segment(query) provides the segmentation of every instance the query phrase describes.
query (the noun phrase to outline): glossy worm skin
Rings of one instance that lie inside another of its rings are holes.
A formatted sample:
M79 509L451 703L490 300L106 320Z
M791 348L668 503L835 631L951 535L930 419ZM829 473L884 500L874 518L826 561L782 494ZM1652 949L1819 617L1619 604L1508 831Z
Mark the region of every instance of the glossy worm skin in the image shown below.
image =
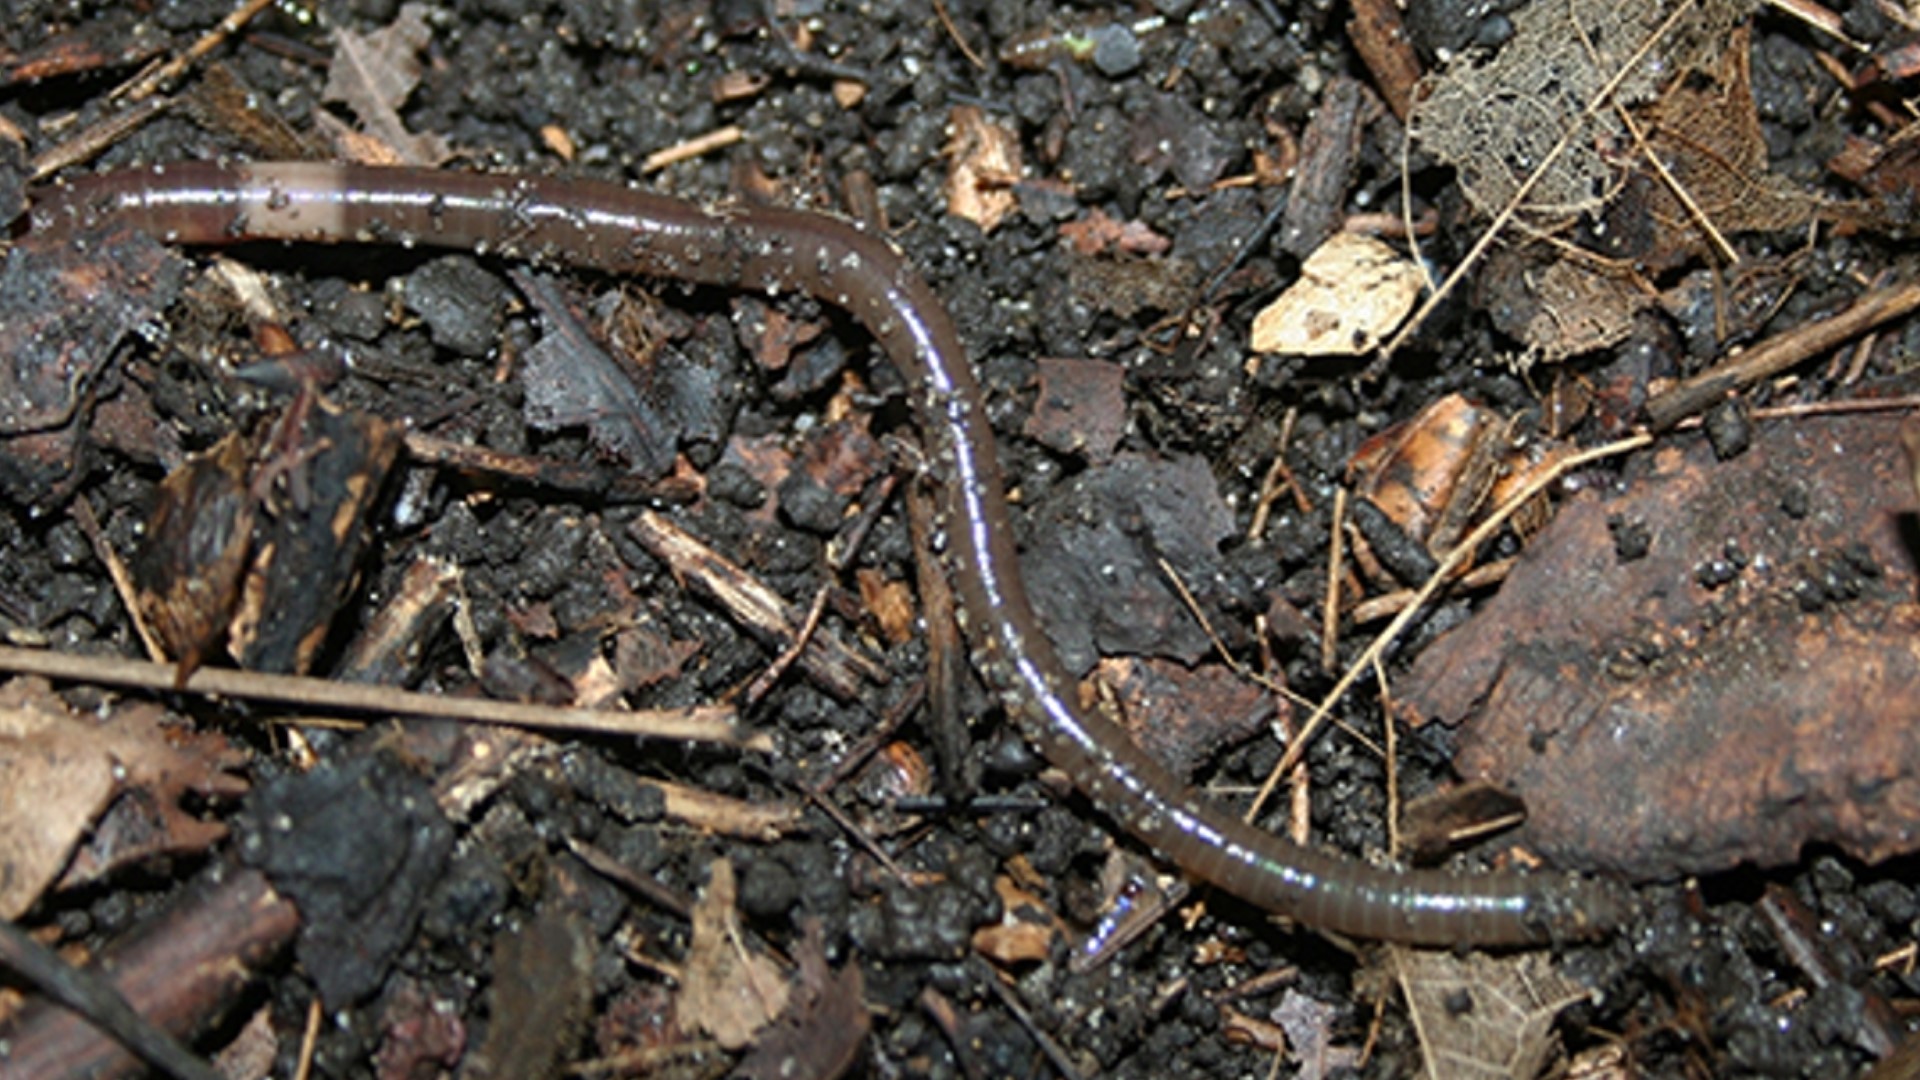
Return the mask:
M739 289L802 292L845 309L864 325L913 386L913 405L941 482L944 548L977 666L1027 736L1103 812L1192 876L1308 926L1354 937L1438 945L1525 944L1594 936L1621 922L1631 908L1625 891L1606 882L1547 874L1456 875L1435 871L1396 871L1305 848L1259 829L1195 794L1102 715L1084 711L1032 609L1020 573L1009 515L983 398L960 340L938 298L890 241L839 219L807 212L755 207L711 209L610 183L305 163L226 165L190 163L87 178L40 193L30 214L32 232L63 235L108 219L132 225L172 243L203 245L265 240L422 245Z

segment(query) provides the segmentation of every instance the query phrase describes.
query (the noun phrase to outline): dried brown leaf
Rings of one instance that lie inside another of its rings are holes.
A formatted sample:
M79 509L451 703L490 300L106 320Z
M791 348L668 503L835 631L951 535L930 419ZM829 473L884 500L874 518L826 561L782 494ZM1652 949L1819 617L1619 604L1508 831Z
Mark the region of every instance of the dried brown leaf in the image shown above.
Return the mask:
M41 679L22 678L0 685L0 918L16 919L64 872L66 885L83 883L115 867L161 852L199 850L225 834L222 826L197 819L178 808L182 794L236 795L246 786L223 771L234 762L226 742L216 736L198 736L177 747L158 723L159 709L142 702L117 707L106 721L72 712ZM140 792L139 800L121 799L140 827L103 828L77 857L75 851L119 794Z
M1626 276L1601 272L1587 261L1562 257L1557 250L1541 243L1494 252L1481 276L1476 300L1501 330L1528 346L1521 367L1538 362L1553 362L1613 346L1626 338L1632 329L1634 314L1654 301L1650 293L1637 289Z
M1661 4L1649 2L1610 3L1587 0L1543 0L1513 14L1514 35L1495 56L1469 54L1450 65L1413 112L1413 135L1443 160L1455 166L1462 191L1482 215L1493 217L1511 202L1530 173L1544 163L1571 126L1583 123L1583 115L1617 68L1662 22ZM1618 120L1603 110L1594 116L1595 137L1575 137L1533 188L1529 208L1536 216L1561 217L1597 207L1615 181L1604 150L1626 139ZM1617 91L1617 101L1630 102L1648 99L1656 88L1654 71L1630 77ZM1583 36L1597 43L1599 54L1587 51Z
M1528 197L1524 215L1542 225L1599 207L1618 184L1618 169L1611 154L1629 142L1624 124L1611 109L1589 110L1606 86L1666 19L1670 5L1659 0L1541 0L1513 14L1513 37L1495 55L1469 54L1452 63L1413 112L1412 134L1443 160L1456 167L1461 188L1478 211L1491 218L1512 201L1529 175L1552 159ZM1670 72L1693 65L1694 56L1716 56L1725 48L1727 32L1741 13L1737 0L1696 4L1637 69L1627 72L1613 92L1613 103L1630 105L1650 100ZM1568 145L1555 156L1555 147L1565 138Z
M1590 352L1616 344L1630 332L1632 316L1648 303L1647 291L1608 264L1657 274L1711 252L1720 261L1738 260L1726 237L1739 233L1796 229L1820 213L1843 214L1771 172L1748 73L1748 37L1739 0L1710 0L1681 9L1661 0L1543 0L1514 15L1515 36L1494 58L1473 55L1453 64L1415 111L1413 135L1456 169L1461 189L1482 216L1497 217L1513 202L1518 229L1539 238L1587 228L1592 254L1539 242L1504 254L1505 266L1488 265L1481 276L1484 306L1508 333L1528 344L1524 364ZM1626 66L1644 42L1653 45L1637 66Z
M253 448L251 440L235 431L207 450L188 458L162 481L147 524L146 537L133 564L139 611L161 640L169 657L189 671L217 650L224 640L240 589L253 534L256 503L249 492L246 470Z
M711 863L709 884L693 910L691 941L676 1009L689 1027L706 1032L729 1051L749 1046L756 1034L786 1009L791 989L779 968L770 958L747 949L736 911L736 881L731 865L723 858Z
M844 1074L852 1066L871 1026L859 965L850 962L836 972L827 965L823 935L818 921L810 922L793 953L798 967L793 1003L752 1053L742 1060L734 1074L742 1080L827 1080Z
M1768 153L1751 84L1749 35L1744 27L1734 34L1714 66L1677 81L1647 110L1649 147L1664 161L1676 184L1688 194L1704 217L1722 233L1790 231L1804 226L1818 207L1818 201L1787 179L1770 173ZM1661 185L1655 212L1675 235L1668 245L1703 249L1706 240L1669 189Z
M357 115L368 133L392 149L401 163L430 166L443 163L450 154L444 139L432 134L416 134L408 131L398 112L417 84L424 69L417 55L431 39L432 32L426 21L427 4L407 3L392 23L365 36L343 29L336 34L335 51L322 100L342 102Z
M1438 1080L1475 1077L1533 1080L1559 1048L1551 1027L1559 1011L1588 997L1588 991L1559 973L1549 955L1534 951L1503 956L1394 948L1390 954L1425 1054L1428 1075Z
M26 911L59 874L92 820L104 809L115 788L112 759L93 742L84 724L66 711L65 705L49 693L45 684L16 679L0 688L0 917L13 920Z
M555 1066L584 1023L592 995L593 937L562 902L550 903L530 922L497 935L494 942L494 979L490 994L491 1022L484 1043L470 1057L461 1075L469 1080L556 1076Z

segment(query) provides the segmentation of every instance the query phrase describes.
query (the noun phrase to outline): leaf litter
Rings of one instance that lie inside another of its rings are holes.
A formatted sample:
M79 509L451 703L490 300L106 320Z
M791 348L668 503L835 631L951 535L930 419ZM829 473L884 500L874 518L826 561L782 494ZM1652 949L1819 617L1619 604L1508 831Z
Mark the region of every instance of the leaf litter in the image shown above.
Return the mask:
M1503 330L1526 345L1520 368L1596 351L1626 340L1637 312L1661 302L1658 275L1706 257L1716 266L1742 261L1728 236L1793 230L1818 217L1856 217L1856 207L1826 203L1771 172L1748 71L1746 5L1730 0L1674 5L1643 1L1619 4L1550 0L1515 13L1513 39L1496 54L1469 53L1434 80L1410 121L1411 137L1453 169L1474 214L1509 228L1481 271L1476 301Z
M1528 1080L1539 1075L1561 1050L1552 1026L1563 1009L1590 997L1591 992L1559 972L1551 958L1536 952L1504 956L1395 948L1390 951L1390 963L1412 1017L1425 1054L1427 1075L1435 1080L1470 1077Z
M1549 221L1547 225L1558 232L1536 232L1531 235L1524 250L1530 253L1539 251L1543 264L1551 268L1563 269L1571 263L1572 259L1557 259L1552 257L1556 250L1570 250L1572 246L1568 238L1578 228L1588 226L1593 222L1601 220L1604 213L1614 204L1599 204L1591 209L1582 210L1573 223ZM1646 183L1646 176L1626 170L1631 163L1620 148L1628 144L1617 140L1612 142L1588 138L1581 144L1594 143L1601 145L1603 149L1602 159L1623 171L1625 181ZM1631 295L1631 290L1640 286L1629 267L1610 280L1616 282ZM1577 257L1586 265L1596 264L1600 258L1618 258L1617 254L1610 254L1611 248L1607 252L1585 251ZM1546 311L1549 316L1557 315L1553 304L1549 304ZM1176 275L1172 280L1176 283L1184 278ZM1090 278L1084 274L1081 279L1082 284ZM1649 139L1657 139L1659 133L1655 132ZM1523 225L1534 225L1532 221L1523 221ZM854 1000L858 998L858 993L851 995ZM1609 224L1613 222L1613 218L1606 218ZM1609 176L1610 181L1620 178ZM1588 242L1588 238L1583 238L1582 243ZM1305 995L1296 995L1305 1000ZM763 1034L762 1045L766 1045ZM854 970L850 964L848 970ZM1316 989L1315 994L1322 993Z
M248 785L227 771L243 760L220 734L173 735L160 725L161 709L143 701L116 704L100 719L73 710L40 679L20 678L0 686L0 918L16 919L58 881L70 886L98 879L114 867L132 864L153 855L204 850L226 834L226 826L191 815L179 803L186 794L226 798L242 794ZM139 819L109 830L100 823L121 802Z

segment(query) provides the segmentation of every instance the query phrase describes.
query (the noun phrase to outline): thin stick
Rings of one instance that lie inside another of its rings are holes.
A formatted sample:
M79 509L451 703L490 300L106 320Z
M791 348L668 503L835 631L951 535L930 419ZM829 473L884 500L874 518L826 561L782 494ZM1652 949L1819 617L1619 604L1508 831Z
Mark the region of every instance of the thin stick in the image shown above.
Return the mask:
M1728 265L1739 264L1740 257L1702 208L1654 150L1641 127L1628 109L1616 101L1612 110L1631 136L1635 147L1655 171L1666 187ZM1575 18L1574 26L1591 60L1597 68L1601 58L1585 28Z
M1757 420L1786 419L1813 416L1870 414L1920 409L1920 397L1908 396L1898 398L1837 400L1766 407L1753 410L1750 416ZM1690 426L1684 423L1676 427Z
M1401 807L1397 758L1397 731L1392 708L1382 708L1385 780L1387 802L1386 819L1388 837L1387 850L1392 857L1399 858L1402 853L1400 834ZM1379 700L1383 703L1390 702L1390 684L1382 664L1377 659L1373 666Z
M960 33L943 0L933 0L933 6L936 14L950 38L968 61L978 70L986 70L985 62Z
M36 154L29 164L31 181L39 182L68 167L91 159L141 126L170 109L174 103L172 99L149 98L88 126L72 138L66 139Z
M642 162L640 171L644 174L655 172L682 161L697 157L744 140L744 130L737 125L727 125L702 135L662 149L647 156Z
M1693 377L1648 401L1645 411L1654 430L1666 430L1692 414L1705 410L1733 391L1777 374L1808 358L1825 352L1870 328L1920 309L1920 283L1869 294L1846 310L1825 320L1803 325L1731 357L1714 368Z
M587 731L729 745L764 752L773 749L769 737L740 729L731 708L714 706L628 712L544 706L476 698L459 698L306 677L204 667L193 672L182 687L175 687L176 667L124 658L87 656L0 646L0 670L59 679L169 692L177 690L325 709L511 725L535 729Z
M137 1058L179 1080L221 1080L222 1074L200 1059L166 1029L143 1016L112 981L98 969L76 967L10 921L0 920L0 964L51 1000L87 1018Z
M1347 511L1347 489L1342 487L1336 489L1330 524L1330 528L1327 581L1323 599L1321 655L1320 660L1323 669L1331 671L1338 665L1338 636L1340 620L1340 585L1341 573L1345 560L1345 544L1344 527Z
M310 999L296 1066L295 1080L310 1080L312 1073L312 1067L323 1018L323 1010L320 999L317 995Z
M246 0L223 20L171 61L149 69L110 93L109 99L138 102L169 85L192 65L241 29L256 15L273 4L274 0Z
M1655 151L1647 139L1645 131L1626 108L1616 104L1616 114L1632 137L1637 149L1655 171L1663 183L1706 237L1727 265L1737 265L1742 261L1738 253L1703 209Z
M70 508L70 513L89 541L97 557L105 566L118 595L150 659L164 664L169 658L137 603L137 591L127 567L107 538L91 505L84 495L77 495Z
M1291 703L1302 706L1311 706L1311 702L1279 681L1242 663L1231 653L1181 575L1164 557L1156 560L1161 571L1209 640L1218 656L1238 677L1284 698Z
M1033 1016L1001 979L990 975L980 980L1014 1016L1016 1020L1026 1032L1039 1046L1044 1056L1064 1080L1080 1080L1087 1075L1078 1068L1073 1059L1047 1029L1038 1024Z
M1272 463L1263 479L1246 536L1247 544L1260 546L1271 513L1272 505L1283 490L1291 493L1296 509L1303 515L1312 513L1313 505L1285 461L1298 411L1297 407L1290 406L1284 416Z
M1417 603L1420 595L1419 590L1410 588L1371 597L1355 605L1347 614L1354 626L1365 625L1396 614L1411 604ZM1515 559L1510 558L1480 565L1457 579L1457 585L1465 589L1480 589L1503 581L1515 564Z
M903 883L911 883L912 877L905 868L886 851L877 840L850 818L841 807L823 791L807 787L803 793L817 807L825 813L852 839L897 880Z
M1871 50L1846 35L1841 16L1809 0L1764 0L1768 5L1795 18L1828 35L1857 53L1870 54Z
M827 602L831 595L833 585L829 584L818 588L801 627L791 642L746 689L745 698L748 705L755 705L770 692L789 669L798 661L819 628Z

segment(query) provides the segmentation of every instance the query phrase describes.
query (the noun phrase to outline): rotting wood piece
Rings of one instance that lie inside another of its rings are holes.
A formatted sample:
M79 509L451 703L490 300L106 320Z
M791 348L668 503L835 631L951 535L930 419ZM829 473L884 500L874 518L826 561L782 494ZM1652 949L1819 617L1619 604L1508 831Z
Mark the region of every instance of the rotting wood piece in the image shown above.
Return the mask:
M216 1021L251 977L252 970L272 958L293 936L300 918L293 904L273 890L263 873L218 867L182 900L107 951L97 964L136 1011L178 1037L190 1037ZM135 1075L143 1065L78 1015L50 1003L36 1000L0 1026L0 1070L11 1080L50 1080L78 1076L99 1080Z
M1920 693L1920 617L1909 518L1893 508L1910 504L1909 473L1892 416L1811 417L1765 426L1745 455L1722 463L1703 439L1666 450L1618 496L1589 493L1567 504L1524 554L1499 593L1468 622L1429 646L1400 688L1406 714L1462 725L1456 766L1463 775L1505 786L1528 800L1531 815L1516 839L1557 863L1645 879L1724 870L1744 860L1768 866L1794 862L1806 843L1831 843L1868 862L1915 850L1912 823L1920 813L1920 731L1910 721Z

